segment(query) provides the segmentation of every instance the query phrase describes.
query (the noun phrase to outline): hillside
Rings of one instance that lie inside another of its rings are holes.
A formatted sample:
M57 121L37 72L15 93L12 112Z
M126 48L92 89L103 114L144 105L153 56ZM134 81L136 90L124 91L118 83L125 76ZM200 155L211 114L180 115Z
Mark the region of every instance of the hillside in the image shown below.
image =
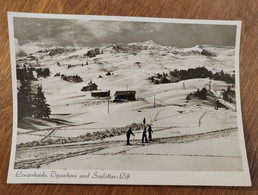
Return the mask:
M200 45L190 48L176 48L168 46L162 46L157 44L153 41L145 41L143 42L124 44L114 44L105 46L98 48L52 48L39 51L17 59L17 64L39 68L49 68L50 72L50 76L45 78L41 77L32 83L34 87L41 83L48 103L50 104L53 118L59 118L76 123L92 123L89 127L105 126L109 119L116 126L124 126L136 121L143 117L142 111L153 106L154 102L154 94L156 97L156 106L168 106L185 102L185 97L196 89L205 87L209 83L209 79L192 79L169 84L155 85L147 79L157 73L168 72L175 69L179 70L204 66L209 70L214 72L223 70L224 72L233 73L234 69L234 48L230 47L219 47ZM90 92L82 92L81 89L88 84L89 81L96 83L99 89L106 90L110 90L111 102L114 98L115 92L119 90L136 90L136 99L142 101L123 103L125 104L110 103L110 114L106 116L107 112L107 100L102 98L92 98ZM76 83L63 80L61 77L55 76L58 73L66 75L78 75L82 78L83 82ZM220 81L212 81L212 87L216 90L227 87L227 83ZM121 120L116 125L114 121L122 112L124 115ZM201 54L204 49L215 55L211 56ZM146 115L152 115L149 109ZM130 122L129 119L133 114L136 118L132 117ZM93 51L93 57L88 54ZM182 85L186 87L182 91ZM106 75L109 71L111 75ZM101 122L97 120L101 118Z
M174 70L187 70L191 68L204 67L214 74L218 72L233 74L235 69L234 64L234 47L219 47L207 45L199 45L189 48L178 48L160 45L150 40L148 41L126 44L112 44L97 48L50 48L17 58L17 67L47 68L51 71L49 76L40 77L31 82L33 90L41 84L47 101L52 111L50 119L37 119L25 118L19 121L17 140L18 146L15 163L15 168L49 168L74 169L74 164L69 161L76 162L76 169L124 169L124 163L109 163L109 165L102 165L103 158L111 162L119 162L137 155L137 164L152 161L153 165L149 167L141 167L130 164L129 169L135 170L139 169L146 170L151 169L160 170L164 167L168 170L241 170L241 159L238 140L237 115L235 108L235 103L222 102L231 109L220 108L215 110L215 99L222 99L222 94L230 84L224 81L211 79L204 77L199 77L162 84L156 84L149 79L158 75L165 75ZM154 141L150 143L141 143L141 139L143 126L142 121L145 117L147 125L152 125ZM128 91L135 92L136 101L114 101L116 91ZM90 92L85 89L93 83L97 93L102 91L110 93L110 100L106 97L93 97ZM210 97L204 101L193 96L197 89L209 88ZM125 146L125 134L130 126L136 135L132 141L133 147ZM200 167L203 161L212 166ZM185 99L190 93L192 98L188 100ZM225 167L217 165L227 162ZM173 158L173 165L163 162L170 162ZM182 164L188 164L186 169ZM206 147L210 150L202 150ZM211 102L211 97L215 97Z

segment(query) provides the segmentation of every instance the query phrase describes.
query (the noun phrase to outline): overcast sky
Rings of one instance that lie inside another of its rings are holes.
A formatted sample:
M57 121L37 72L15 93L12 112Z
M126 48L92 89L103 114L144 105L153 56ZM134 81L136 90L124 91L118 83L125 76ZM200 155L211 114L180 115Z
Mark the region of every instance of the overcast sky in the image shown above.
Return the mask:
M78 20L56 19L19 18L14 18L14 35L16 39L16 49L18 53L22 50L28 53L44 48L56 46L67 46L90 47L96 47L114 43L129 43L150 40L162 45L167 45L175 47L190 47L203 44L226 46L235 46L236 30L236 25L230 25L184 24L159 23L116 21L98 21Z

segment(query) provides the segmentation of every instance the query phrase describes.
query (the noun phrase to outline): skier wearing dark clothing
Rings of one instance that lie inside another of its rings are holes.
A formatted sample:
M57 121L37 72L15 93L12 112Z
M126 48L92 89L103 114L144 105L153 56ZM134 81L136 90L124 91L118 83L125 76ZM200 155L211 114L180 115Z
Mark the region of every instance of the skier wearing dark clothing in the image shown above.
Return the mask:
M144 128L142 136L142 144L144 141L144 139L146 143L148 143L147 136L146 126L144 126Z
M152 133L153 133L151 125L149 125L148 129L149 141L153 141L152 138Z
M129 141L130 141L130 135L131 135L135 136L132 131L132 130L131 126L127 132L126 137L127 135L127 145L131 145Z
M145 117L143 120L143 124L145 125L146 121Z

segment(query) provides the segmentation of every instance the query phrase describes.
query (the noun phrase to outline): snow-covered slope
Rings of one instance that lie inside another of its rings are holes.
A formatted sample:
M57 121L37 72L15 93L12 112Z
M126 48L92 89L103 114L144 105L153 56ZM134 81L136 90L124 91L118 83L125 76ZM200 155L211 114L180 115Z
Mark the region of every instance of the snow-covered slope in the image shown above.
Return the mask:
M229 109L220 108L216 110L211 102L194 98L186 100L187 95L199 89L210 87L214 97L221 98L222 89L227 89L228 84L222 81L212 81L207 78L199 78L164 84L156 85L148 79L158 73L166 73L170 71L200 67L204 66L215 73L222 70L227 73L234 73L234 55L235 49L231 47L219 47L207 45L199 45L189 48L176 48L169 46L163 46L151 41L126 44L112 44L97 48L51 48L39 51L17 59L17 64L40 68L50 68L50 77L42 78L32 82L34 89L38 84L42 84L46 99L52 110L51 118L46 120L28 118L18 127L17 144L22 147L16 151L15 168L22 168L82 169L129 170L166 170L235 171L242 171L241 155L238 141L237 114L233 105L228 105ZM132 126L133 123L140 126L144 117L147 124L152 126L154 142L141 144L142 129L133 129L135 136L131 141L132 147L125 146L125 133L112 135L113 132L119 132ZM91 97L91 92L80 90L90 82L97 83L98 89L110 90L111 99ZM118 103L113 101L115 92L119 90L136 90L136 101ZM57 75L78 75L84 80L80 83L67 82ZM42 140L49 140L47 148L41 145ZM134 162L125 163L129 159L138 159ZM90 140L82 140L80 136L90 138ZM146 162L152 162L150 166L145 166ZM61 144L63 149L56 147ZM23 144L30 141L29 145Z
M54 115L73 122L78 122L88 115L100 112L106 107L106 100L96 100L94 103L89 92L81 92L81 88L87 85L90 80L98 85L98 89L110 90L112 98L114 94L117 90L136 90L136 98L144 100L140 102L121 104L111 104L111 108L117 112L122 109L127 110L139 110L152 104L153 95L157 95L157 105L166 105L184 101L186 95L192 91L203 87L208 83L208 79L201 79L185 81L186 90L182 90L183 82L158 85L155 85L147 79L157 73L168 72L175 69L186 69L204 66L208 69L214 72L221 71L232 73L234 70L234 47L219 47L204 45L200 45L190 48L176 48L168 46L162 46L150 40L142 42L126 44L113 44L97 48L101 52L94 57L88 57L87 52L96 48L52 48L39 51L17 59L17 64L45 68L49 68L51 73L50 77L42 78L32 84L36 85L41 83L46 96L47 102L51 105L52 113ZM57 73L68 75L78 75L85 81L81 83L71 83L54 76ZM214 56L206 56L201 54L204 49L216 55ZM226 86L224 82L215 81L212 83ZM108 72L112 72L110 76L105 75ZM60 116L57 114L68 114ZM71 65L70 69L67 65Z

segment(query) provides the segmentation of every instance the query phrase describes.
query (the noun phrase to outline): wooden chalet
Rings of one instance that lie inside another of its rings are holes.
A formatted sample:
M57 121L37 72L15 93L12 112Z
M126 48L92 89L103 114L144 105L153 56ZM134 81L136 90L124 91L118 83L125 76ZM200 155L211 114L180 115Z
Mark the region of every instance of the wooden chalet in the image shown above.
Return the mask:
M127 90L129 91L116 91L114 95L115 97L114 101L124 101L126 100L131 101L135 101L136 99L135 94L136 96L136 91L132 90Z
M91 92L91 96L94 97L110 97L110 90L105 90L107 91L95 91Z
M98 85L94 83L89 83L88 85L83 87L81 90L82 91L93 91L98 89Z

